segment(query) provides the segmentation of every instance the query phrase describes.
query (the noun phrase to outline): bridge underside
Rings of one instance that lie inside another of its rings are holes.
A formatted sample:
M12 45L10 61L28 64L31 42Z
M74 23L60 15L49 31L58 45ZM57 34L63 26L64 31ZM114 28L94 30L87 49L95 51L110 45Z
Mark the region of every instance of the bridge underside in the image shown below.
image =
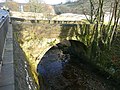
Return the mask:
M56 47L64 51L64 49L66 53L73 55L78 58L82 58L82 56L85 57L87 56L87 51L88 53L87 46L85 44L79 41L75 40L66 40L62 41L54 39L56 40L52 41L53 42L55 42L51 45L49 45L50 43L45 45L45 48L44 49L37 58L36 63L37 61L37 66L38 64L44 56L51 48Z

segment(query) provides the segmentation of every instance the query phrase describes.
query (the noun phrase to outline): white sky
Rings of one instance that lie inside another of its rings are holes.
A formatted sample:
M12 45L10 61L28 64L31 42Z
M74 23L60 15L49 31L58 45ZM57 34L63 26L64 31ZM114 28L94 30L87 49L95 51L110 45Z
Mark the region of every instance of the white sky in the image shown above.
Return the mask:
M43 0L48 4L58 4L62 2L65 3L67 1L65 0Z
M64 3L69 0L43 0L41 0L48 4L58 4L62 2ZM24 3L30 1L28 0L13 0L20 3ZM5 2L7 0L0 0L0 2ZM76 1L74 0L70 0L71 1Z

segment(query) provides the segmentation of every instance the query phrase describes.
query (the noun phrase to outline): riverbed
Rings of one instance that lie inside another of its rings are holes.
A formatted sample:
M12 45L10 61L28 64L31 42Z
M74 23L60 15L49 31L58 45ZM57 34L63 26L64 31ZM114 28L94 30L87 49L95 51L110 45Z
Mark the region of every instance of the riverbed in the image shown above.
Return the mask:
M118 90L118 88L112 84L112 82L108 80L109 76L108 78L103 77L92 71L94 68L91 66L81 62L83 60L80 60L80 59L70 55L71 54L64 54L64 52L60 49L57 47L53 47L55 48L50 49L44 56L41 60L39 64L38 65L38 69L37 69L39 74L39 78L40 88L41 86L40 90Z

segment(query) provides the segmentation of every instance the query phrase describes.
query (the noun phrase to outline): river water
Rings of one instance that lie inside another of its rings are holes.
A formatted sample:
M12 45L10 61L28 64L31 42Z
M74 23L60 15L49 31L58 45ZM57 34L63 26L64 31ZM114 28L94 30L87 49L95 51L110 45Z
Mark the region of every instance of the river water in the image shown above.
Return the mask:
M38 70L39 76L40 90L118 90L120 89L116 89L116 87L111 84L111 82L103 77L100 76L91 70L92 67L88 66L84 63L78 62L81 60L75 57L72 57L68 54L64 54L63 51L56 47L55 47L51 49L44 55L44 56L38 65L37 72Z

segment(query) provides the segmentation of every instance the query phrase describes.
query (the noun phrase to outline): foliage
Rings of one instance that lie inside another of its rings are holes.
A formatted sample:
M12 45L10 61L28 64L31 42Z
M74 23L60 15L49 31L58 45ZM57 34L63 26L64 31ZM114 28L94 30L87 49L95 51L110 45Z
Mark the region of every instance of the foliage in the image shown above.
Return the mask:
M118 63L120 63L119 60L120 58L118 56L120 55L115 55L119 53L120 53L120 52L116 53L114 52L118 51L114 49L112 45L113 39L115 39L118 34L117 33L120 28L119 24L120 12L120 7L119 9L120 2L119 0L115 0L112 7L111 8L111 13L110 11L111 16L109 21L107 25L105 25L104 18L105 12L103 8L104 6L104 0L98 0L98 4L96 8L93 3L94 3L93 0L89 0L90 2L91 11L90 12L90 17L91 15L90 19L87 19L91 26L90 26L92 29L87 28L87 26L82 27L82 30L88 31L92 33L87 34L92 36L86 37L88 35L84 33L86 41L89 42L89 53L88 53L90 60L94 62L95 63L97 63L100 67L104 68L104 70L108 72L112 75L120 78L118 75L120 72L119 73L120 67ZM119 49L118 47L117 49Z
M26 4L24 8L25 10L26 11L40 13L51 13L52 12L50 8L49 9L50 6L44 3L41 2L43 1L35 0L30 0L30 2Z
M57 14L58 12L61 13L71 13L84 14L82 13L90 14L91 8L90 9L90 4L89 0L79 0L72 2L68 2L64 4L56 5L54 7ZM103 9L107 12L111 11L110 10L111 4L112 3L114 2L114 0L104 0L104 4ZM99 7L98 6L98 4L99 0L92 0L94 7L95 8ZM65 9L62 9L63 8Z
M4 4L11 10L14 11L19 11L19 7L18 3L17 3L13 1L9 1Z
M56 40L56 39L53 41L47 43L51 46L55 46L56 42L55 44Z
M96 12L94 12L95 10L94 11L94 6L92 0L90 0L91 10L91 16L90 21L89 19L90 24L95 24L95 28L92 29L95 31L92 43L91 42L91 47L96 47L97 47L96 50L94 50L91 48L91 53L94 52L99 53L100 50L102 50L100 46L100 42L103 46L102 47L106 49L109 49L111 46L111 42L112 44L113 37L116 31L118 26L118 22L120 15L120 10L118 9L119 7L119 0L115 0L114 5L112 9L112 13L111 11L112 17L111 15L110 20L107 26L105 28L104 21L104 14L105 12L103 10L103 4L104 0L99 0L98 4L99 4ZM95 18L94 16L95 14ZM113 21L113 25L112 23Z
M95 4L94 5L94 0L90 0L90 4L89 4L91 8L90 14L90 18L89 19L88 17L86 22L81 22L80 24L76 25L67 25L62 28L62 30L65 29L64 31L60 31L63 33L59 35L62 36L69 37L69 39L73 39L70 37L76 37L76 39L82 42L87 46L88 46L88 50L87 54L90 61L88 62L91 62L99 67L101 67L103 71L107 71L109 73L114 77L118 79L119 78L120 80L120 75L119 77L120 71L120 46L119 48L120 43L118 42L120 42L119 38L120 32L119 17L120 19L120 10L119 5L120 7L120 2L119 0L115 0L111 8L110 16L111 16L107 24L106 25L104 18L105 20L105 12L107 12L103 9L104 7L104 0L96 0L99 1ZM85 13L84 13L85 15L87 14ZM68 34L65 34L66 33ZM116 42L118 43L115 43Z
M90 0L90 8L91 6L90 18L87 18L87 23L84 23L86 22L80 24L67 27L67 26L62 28L65 29L68 31L67 35L65 35L71 37L76 36L77 39L82 42L87 46L88 46L88 51L87 55L89 56L90 62L94 63L101 67L106 71L110 73L116 75L114 74L118 75L120 72L119 73L120 68L120 64L118 64L120 59L119 55L120 51L117 52L118 49L119 51L119 46L113 45L113 40L117 40L118 33L120 29L119 22L118 23L120 16L119 0L115 0L112 7L111 8L111 13L110 11L111 16L109 22L106 24L104 19L105 11L103 8L104 6L104 0L99 0L95 7L93 3L93 0ZM66 33L65 30L64 31L60 36L65 33ZM70 37L69 39L71 39ZM118 45L120 45L119 43ZM115 46L117 47L114 47Z

